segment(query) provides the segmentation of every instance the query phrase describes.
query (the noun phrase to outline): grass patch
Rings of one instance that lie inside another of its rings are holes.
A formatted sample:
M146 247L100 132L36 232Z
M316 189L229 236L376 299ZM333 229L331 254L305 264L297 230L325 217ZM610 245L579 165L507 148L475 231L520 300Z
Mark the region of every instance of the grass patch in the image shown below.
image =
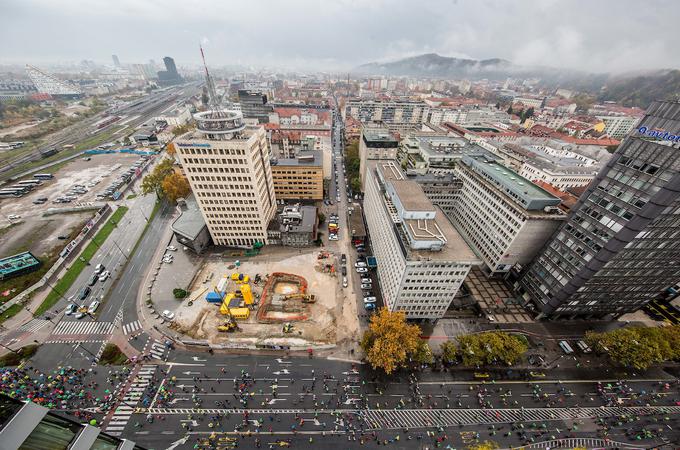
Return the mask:
M9 319L13 317L17 314L23 309L23 305L17 304L13 304L15 305L12 305L5 311L0 315L0 324Z
M123 365L127 363L128 359L126 355L114 344L108 343L105 347L101 356L99 360L99 364L108 365Z
M132 199L133 199L137 197L137 194L130 194L125 198L129 200Z
M10 352L7 354L0 357L0 366L6 367L7 366L16 366L20 364L22 360L31 358L37 351L39 346L34 344L30 344L32 345L25 346L16 351L16 353Z
M10 230L20 224L13 222L10 225L1 229L0 230L0 237L2 237L10 231Z
M106 240L120 220L129 209L124 206L120 206L109 218L108 220L82 252L80 257L74 260L71 266L63 277L59 280L40 306L37 309L34 315L39 315L44 313L57 303L60 298L68 291L80 274L85 268L88 262L96 253L98 249Z

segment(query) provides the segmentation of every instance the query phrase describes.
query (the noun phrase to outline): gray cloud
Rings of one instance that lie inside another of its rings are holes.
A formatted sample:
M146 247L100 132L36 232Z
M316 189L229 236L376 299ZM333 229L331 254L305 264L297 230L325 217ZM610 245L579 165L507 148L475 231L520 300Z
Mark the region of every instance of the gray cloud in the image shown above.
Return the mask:
M124 62L142 62L171 54L180 64L197 64L200 60L198 45L203 42L210 65L240 64L316 70L343 70L370 61L391 59L427 52L478 59L500 57L519 64L614 72L676 67L679 55L677 19L680 15L680 2L672 0L642 2L631 0L517 1L509 0L430 0L418 2L411 0L246 0L1 0L0 5L0 63L79 61L86 58L107 63L114 52Z

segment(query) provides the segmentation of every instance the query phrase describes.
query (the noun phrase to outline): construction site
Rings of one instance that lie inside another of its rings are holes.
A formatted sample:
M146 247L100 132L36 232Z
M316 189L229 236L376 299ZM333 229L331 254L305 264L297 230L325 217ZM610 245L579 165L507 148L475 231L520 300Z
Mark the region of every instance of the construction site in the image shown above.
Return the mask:
M241 260L239 255L228 255L220 261L206 261L199 269L189 290L190 294L175 311L175 318L169 326L193 339L207 341L211 344L237 347L250 346L265 348L315 347L333 345L338 340L337 325L339 316L343 314L343 298L335 270L336 259L334 255L316 250L299 250L299 254L290 257L290 249L278 247L268 247L265 254L245 256Z

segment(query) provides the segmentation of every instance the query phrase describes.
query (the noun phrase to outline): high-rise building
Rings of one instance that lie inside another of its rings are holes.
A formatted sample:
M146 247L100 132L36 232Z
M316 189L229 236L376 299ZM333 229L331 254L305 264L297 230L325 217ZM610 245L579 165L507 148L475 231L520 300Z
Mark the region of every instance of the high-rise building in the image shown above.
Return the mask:
M114 54L113 56L112 54L112 59L114 66L115 67L117 68L121 66L118 56Z
M680 280L680 144L668 134L680 131L680 102L654 102L640 123L649 130L662 130L651 136L637 132L627 137L571 210L568 220L557 230L515 286L526 300L531 300L544 318L617 316L637 309Z
M516 264L528 264L565 218L565 214L557 207L562 201L513 171L501 165L495 159L481 153L476 155L465 155L456 166L454 174L462 183L454 208L450 209L449 216L458 230L484 262L486 272L491 275L499 275L507 272Z
M259 123L267 123L269 120L269 114L274 111L272 105L268 104L268 98L266 94L258 92L242 89L238 90L238 100L240 104L243 117L253 119L257 119Z
M386 307L392 311L404 311L408 319L437 320L443 316L473 265L480 264L479 260L441 210L430 202L416 181L408 180L395 160L371 160L367 164L364 205L371 244L378 263L377 270L380 287Z
M598 115L597 118L603 121L605 125L604 132L607 135L613 138L620 139L627 135L635 126L639 122L639 117L624 115Z
M344 117L350 116L362 122L382 122L388 124L400 123L407 124L417 127L427 119L429 108L427 104L421 101L403 100L363 100L354 99L347 101Z
M385 160L392 160L396 159L399 142L396 136L385 129L377 128L363 128L359 146L360 169L361 185L364 186L367 163L370 160L382 159Z
M272 175L274 186L275 195L278 200L321 200L324 198L323 193L323 159L321 151L309 151L292 158L281 158L272 161Z
M97 427L76 422L53 412L46 408L31 401L23 402L0 393L0 449L7 449L91 449L144 450L142 447L127 439L121 439L103 432ZM111 433L120 435L120 431Z
M164 57L163 60L166 70L158 72L158 78L160 83L163 84L168 85L180 83L183 80L177 71L175 63L173 58L169 57Z

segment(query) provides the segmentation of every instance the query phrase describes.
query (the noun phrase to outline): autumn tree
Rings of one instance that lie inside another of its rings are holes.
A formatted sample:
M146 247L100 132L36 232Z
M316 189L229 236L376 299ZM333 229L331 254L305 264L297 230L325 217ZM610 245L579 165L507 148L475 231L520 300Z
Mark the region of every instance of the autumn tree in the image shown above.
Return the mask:
M172 132L174 136L178 136L183 134L189 131L193 128L192 125L188 124L183 124L185 125L180 125L173 128Z
M418 364L430 364L434 363L434 355L429 345L425 342L421 341L420 345L418 345L413 353L410 357L412 361Z
M405 313L401 311L390 312L387 308L382 308L375 314L371 318L368 330L365 332L360 344L368 361L374 369L382 369L386 374L390 374L407 363L410 357L414 355L421 347L421 342L420 338L421 330L418 325L408 324L405 319Z
M165 149L168 155L172 156L174 159L174 157L176 154L176 150L175 146L173 142L169 142L166 147Z
M442 359L444 363L450 363L454 362L457 358L458 354L458 348L456 344L452 341L448 341L439 346L442 353Z
M585 337L585 341L596 350L608 354L612 360L622 365L640 370L644 370L655 364L680 359L680 326L657 327L628 327L602 333L588 332Z
M488 440L481 443L474 444L470 446L467 447L467 450L493 450L498 449L500 448L499 444L493 441L488 441Z
M186 177L177 172L173 172L164 178L161 185L164 196L173 203L179 198L185 198L191 191L189 183Z
M511 365L519 361L528 348L526 341L518 336L503 332L486 332L477 334L459 336L457 339L459 344L459 350L464 365L477 366L500 363Z
M154 192L161 198L164 194L162 184L165 178L169 175L174 172L173 161L169 159L163 159L153 170L151 173L145 176L141 184L142 192L145 195Z

